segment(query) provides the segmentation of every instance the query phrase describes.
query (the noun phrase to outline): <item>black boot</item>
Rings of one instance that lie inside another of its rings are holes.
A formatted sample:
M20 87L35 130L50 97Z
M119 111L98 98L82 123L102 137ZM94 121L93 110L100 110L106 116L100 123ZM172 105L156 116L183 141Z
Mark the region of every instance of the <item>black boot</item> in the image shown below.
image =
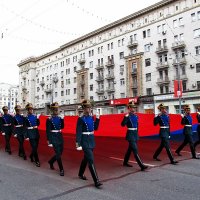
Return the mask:
M143 171L149 167L145 165L144 165L140 158L138 154L134 155L134 156L137 162L141 169L141 171Z
M177 161L175 161L173 157L170 149L168 147L166 150L169 158L171 162L171 164L175 165L179 162Z
M53 170L55 169L53 165L56 160L56 156L53 156L48 162L50 166L50 169Z
M81 163L78 175L80 179L85 180L87 180L86 176L84 174L87 164L87 160L83 159Z
M96 170L94 164L90 164L92 165L89 165L89 169L91 173L93 180L95 184L95 187L98 188L102 185L103 185L99 180L99 178L98 178Z
M31 162L35 162L34 161L32 152L29 157L31 161Z
M196 156L196 154L194 146L191 144L190 147L192 155L192 158L194 159L198 159L200 158Z
M61 158L57 159L57 161L60 171L60 176L64 176L64 171Z

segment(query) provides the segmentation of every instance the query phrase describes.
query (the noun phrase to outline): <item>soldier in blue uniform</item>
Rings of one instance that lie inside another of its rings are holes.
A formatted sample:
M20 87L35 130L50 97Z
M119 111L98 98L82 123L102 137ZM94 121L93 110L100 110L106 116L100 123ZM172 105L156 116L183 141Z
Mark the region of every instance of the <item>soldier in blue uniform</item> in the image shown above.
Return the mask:
M38 154L38 150L37 152L39 141L40 136L39 134L38 127L40 123L38 118L37 120L37 116L33 114L33 105L30 103L28 103L25 108L26 108L27 112L28 112L26 117L25 118L26 137L27 138L29 139L32 150L31 154L30 155L31 162L35 162L35 165L38 167L40 167L40 164Z
M196 154L193 141L192 134L193 134L192 131L192 116L190 114L190 109L189 105L185 105L184 110L185 112L184 116L182 113L181 117L182 116L181 124L184 125L183 133L185 138L184 139L183 143L179 146L175 152L176 152L178 156L182 156L181 155L180 153L183 148L189 143L192 156L193 159L199 159L196 155Z
M197 130L198 136L198 140L195 142L194 147L196 148L197 145L200 144L200 105L197 109L197 113L196 117L198 122Z
M79 178L83 180L87 180L87 179L84 174L87 164L88 164L89 169L96 187L99 188L102 184L99 180L94 163L94 160L93 151L95 147L94 133L95 132L93 131L98 129L100 118L99 120L99 115L100 114L96 115L96 121L92 115L91 117L91 105L90 101L86 100L83 100L82 103L83 112L83 116L79 117L77 122L76 133L76 146L77 150L83 150L84 154L84 157L81 163L78 176L79 176Z
M48 162L50 166L50 169L54 170L54 166L53 165L55 161L57 161L60 171L60 176L64 176L64 172L61 156L63 152L64 144L63 136L61 130L62 129L64 128L64 120L59 116L58 115L58 110L59 106L57 102L53 103L52 103L50 107L52 112L52 116L46 120L46 130L47 138L49 146L52 144L55 152L55 154Z
M154 118L154 124L155 126L159 124L160 128L160 132L159 134L161 139L161 143L157 150L156 151L153 156L154 159L158 161L161 161L158 157L164 147L166 149L168 156L171 162L171 164L177 164L178 162L174 160L173 156L172 155L169 142L170 136L170 122L169 115L167 113L166 108L163 103L158 106L159 111L160 109L160 114Z
M26 156L23 144L24 144L25 135L25 131L24 126L25 119L23 115L21 115L21 107L20 105L16 105L15 108L16 114L13 118L13 122L15 129L14 128L14 133L18 140L19 144L19 150L18 154L20 158L21 157L25 160L26 160Z
M8 113L8 107L6 106L5 105L2 109L4 113L0 119L0 124L2 135L6 136L5 137L5 141L6 143L5 147L5 151L8 152L9 155L11 155L10 140L11 136L13 132L13 119L11 115L9 114Z
M135 159L140 167L142 171L143 171L149 167L145 165L144 165L140 158L139 154L138 156L138 151L137 142L139 138L138 133L138 117L135 112L136 105L135 105L133 101L130 101L127 106L129 113L125 115L121 123L121 126L127 126L128 129L126 135L126 139L129 143L129 145L126 153L124 158L123 165L124 166L128 167L132 167L133 166L128 163L131 153L132 152L133 152Z

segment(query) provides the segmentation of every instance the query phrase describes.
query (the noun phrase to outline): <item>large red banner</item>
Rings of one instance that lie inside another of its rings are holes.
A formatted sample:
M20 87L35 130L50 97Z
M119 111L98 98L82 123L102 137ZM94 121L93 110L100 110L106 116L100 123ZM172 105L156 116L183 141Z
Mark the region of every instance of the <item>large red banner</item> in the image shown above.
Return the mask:
M100 118L100 122L99 129L95 133L96 136L117 137L125 137L126 131L126 127L121 127L121 122L124 116L124 114L114 114L112 115L102 115ZM154 114L144 114L138 113L139 121L139 135L143 137L144 136L151 136L155 135L159 133L159 126L154 126L153 124ZM63 130L64 135L65 134L75 134L76 132L76 125L78 117L79 116L66 116L64 119L65 126ZM171 132L175 132L179 130L183 129L183 126L181 124L181 116L177 114L170 114L170 128ZM45 131L46 121L47 117L45 116L40 116L40 124L39 129ZM192 114L193 120L193 124L197 124L196 114Z
M174 97L182 97L183 88L182 87L182 80L174 80Z

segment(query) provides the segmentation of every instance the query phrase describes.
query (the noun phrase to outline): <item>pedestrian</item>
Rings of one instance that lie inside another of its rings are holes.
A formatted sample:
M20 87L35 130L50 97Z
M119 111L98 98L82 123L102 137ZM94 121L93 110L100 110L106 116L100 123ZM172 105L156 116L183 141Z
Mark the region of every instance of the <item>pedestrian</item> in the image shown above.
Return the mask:
M100 119L99 113L97 113L96 118L95 120L93 116L92 117L91 110L91 104L89 100L83 100L81 105L83 110L83 114L82 116L78 118L76 129L76 146L77 150L81 150L82 149L84 153L84 157L81 163L78 175L80 179L84 180L88 180L84 174L87 164L88 164L89 169L93 179L95 186L95 187L99 188L102 184L99 180L95 166L94 162L94 158L93 151L95 147L95 144L94 131L97 130L99 125Z
M32 151L29 157L30 157L31 162L35 162L35 165L38 167L40 167L40 164L38 154L38 149L39 139L40 137L38 127L40 123L40 122L36 115L34 114L33 113L33 105L30 103L28 103L25 108L26 108L27 112L27 116L25 118L26 137L27 138L29 139L32 150Z
M149 167L145 165L144 165L138 153L138 149L137 144L139 138L138 133L138 117L136 113L135 112L136 106L132 100L131 102L129 102L127 106L128 112L129 113L125 115L121 123L121 126L127 126L126 140L128 141L129 145L126 153L124 157L123 166L129 167L133 167L128 162L132 151L137 162L142 171L143 171Z
M180 115L182 116L181 124L184 125L183 132L185 138L184 139L183 143L179 146L175 152L176 152L178 156L182 156L181 155L180 153L183 148L189 143L190 148L193 160L194 159L199 159L196 155L196 154L193 141L192 134L193 134L192 129L192 117L190 113L190 109L189 105L185 105L184 108L185 113Z
M64 144L63 136L62 133L61 129L65 128L64 127L64 119L59 116L58 113L59 106L57 102L53 103L52 103L50 107L52 114L46 121L46 130L47 138L49 146L53 146L55 153L55 154L48 162L50 166L50 169L54 170L54 162L57 161L59 168L60 172L60 176L64 176L64 171L61 156L63 152Z
M19 143L19 147L18 156L23 158L25 160L27 159L24 148L24 146L25 132L24 126L25 122L25 118L21 113L21 107L20 105L16 105L15 108L16 113L13 118L14 130L15 138L16 136Z
M197 115L196 116L198 123L197 127L198 139L195 143L194 145L195 149L197 145L200 144L200 106L198 107L197 108Z

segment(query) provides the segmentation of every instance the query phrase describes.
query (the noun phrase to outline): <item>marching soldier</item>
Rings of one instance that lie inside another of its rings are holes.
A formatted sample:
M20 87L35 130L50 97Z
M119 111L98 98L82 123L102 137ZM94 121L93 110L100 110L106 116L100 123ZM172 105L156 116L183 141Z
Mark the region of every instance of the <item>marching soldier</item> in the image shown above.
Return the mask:
M96 119L95 121L92 115L91 117L91 105L90 101L86 100L83 100L82 104L83 112L83 116L79 117L77 122L76 133L76 146L77 150L83 150L84 154L84 157L81 163L78 176L79 176L79 178L83 180L87 180L86 176L84 174L87 164L88 164L89 169L96 187L99 188L102 184L99 180L94 163L94 160L93 151L95 147L94 133L95 132L93 131L98 129L100 119L99 118L99 114L96 115Z
M196 148L197 145L200 144L200 105L197 109L197 115L196 115L198 123L197 130L198 136L198 140L195 142L194 147Z
M137 142L139 138L138 135L138 117L135 113L135 110L136 106L132 100L131 102L129 102L127 106L129 113L125 115L122 122L121 121L121 126L127 126L128 129L126 135L126 139L129 143L129 145L126 153L124 158L123 165L124 166L128 167L132 167L133 166L128 163L131 153L132 152L133 152L135 159L140 167L141 169L141 171L143 171L149 167L145 165L144 165L140 158L140 157L138 154Z
M181 155L180 153L183 148L189 143L192 155L192 158L195 159L199 159L196 155L196 154L193 141L192 136L192 116L190 114L190 109L189 105L185 105L184 109L185 113L184 116L182 113L181 115L182 117L181 124L184 125L183 133L185 138L184 139L183 143L181 144L175 152L176 152L178 156L182 156Z
M64 120L60 117L58 115L58 110L59 106L57 102L53 103L52 103L50 107L52 112L52 116L46 120L46 130L47 138L49 146L52 145L54 149L55 153L55 154L48 162L50 166L50 169L54 170L54 166L53 165L55 161L57 161L60 171L60 176L64 176L64 172L61 156L63 152L64 144L64 142L61 130L62 129L64 128Z
M39 161L37 149L38 149L39 139L40 137L38 129L39 123L40 125L39 119L37 119L37 116L33 114L33 105L30 103L28 103L25 108L26 108L27 112L28 112L26 117L25 118L26 137L27 138L29 139L32 150L31 154L30 155L31 162L35 162L35 165L38 167L40 167L40 163Z
M25 135L24 125L25 119L23 115L21 115L21 106L17 105L15 107L16 114L13 118L13 123L15 128L14 131L16 137L17 137L19 144L19 150L18 154L20 158L21 157L25 160L27 159L26 156L24 149L24 145L23 147Z
M5 137L5 141L6 143L5 148L5 152L9 152L8 153L10 156L12 152L11 153L10 143L10 139L13 132L13 119L11 115L9 114L8 113L8 107L6 106L5 105L2 109L4 114L2 116L0 119L0 124L2 135L6 136Z
M166 149L168 156L171 162L171 164L177 164L178 162L179 161L175 161L172 155L169 142L170 134L170 122L169 115L167 113L166 108L163 103L158 106L159 111L160 109L160 114L154 118L154 124L155 126L159 124L160 128L160 132L159 134L161 139L161 143L157 150L156 151L153 156L154 159L158 161L161 161L158 157L164 147Z

